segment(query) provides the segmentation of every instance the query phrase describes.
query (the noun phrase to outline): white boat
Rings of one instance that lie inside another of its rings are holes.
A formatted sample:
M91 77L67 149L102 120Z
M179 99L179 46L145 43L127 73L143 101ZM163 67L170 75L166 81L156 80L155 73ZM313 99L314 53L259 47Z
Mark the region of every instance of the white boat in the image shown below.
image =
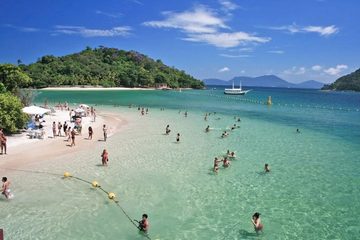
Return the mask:
M240 82L240 86L239 88L235 88L234 86L234 82L233 80L233 84L231 89L227 88L225 88L224 93L224 94L235 95L244 95L250 91L252 90L242 90L241 84L241 80Z

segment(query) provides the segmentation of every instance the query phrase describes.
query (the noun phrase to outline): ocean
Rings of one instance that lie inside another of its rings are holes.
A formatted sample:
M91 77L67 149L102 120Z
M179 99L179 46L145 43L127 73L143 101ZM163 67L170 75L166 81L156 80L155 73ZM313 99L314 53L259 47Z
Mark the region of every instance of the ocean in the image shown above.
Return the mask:
M343 239L357 239L360 235L360 224L357 216L360 212L360 94L352 92L327 92L316 90L267 88L255 88L245 96L229 96L223 94L223 89L216 87L205 90L158 91L53 91L39 90L35 100L37 104L67 102L74 108L81 103L95 106L100 111L111 111L124 116L129 122L120 132L110 137L106 143L100 142L93 148L66 158L62 156L29 166L31 170L60 173L67 171L87 181L97 180L103 188L116 193L119 205L107 199L107 195L83 182L45 174L35 174L24 172L12 172L13 191L16 197L10 202L0 201L1 228L6 229L8 239L146 239L134 226L124 212L132 219L140 219L143 213L148 213L150 224L149 238L154 239ZM218 175L212 171L214 157L223 156L228 149L237 153L229 168L220 167ZM264 228L262 233L256 234L252 226L251 217L256 212L260 212ZM109 168L100 167L101 160L99 156L105 146L110 154ZM137 106L149 108L149 113L142 117ZM264 163L270 164L271 172L264 174ZM171 133L164 136L166 124L170 125ZM220 138L223 131L231 132L227 138ZM265 104L269 95L272 99L272 106ZM176 143L176 133L180 133L180 143ZM238 124L239 128L231 131L232 124ZM209 125L211 130L207 133L203 130ZM211 113L205 122L205 113ZM240 116L241 122L236 121Z

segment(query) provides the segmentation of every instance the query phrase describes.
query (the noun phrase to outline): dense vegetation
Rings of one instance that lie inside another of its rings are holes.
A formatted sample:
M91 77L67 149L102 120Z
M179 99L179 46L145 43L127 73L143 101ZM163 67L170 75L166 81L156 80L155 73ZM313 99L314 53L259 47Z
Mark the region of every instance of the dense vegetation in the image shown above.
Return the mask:
M359 69L354 72L350 74L343 76L339 78L333 83L329 85L326 85L321 89L326 90L347 90L360 91L360 69Z
M154 60L144 55L134 51L127 51L110 48L101 47L93 49L89 47L79 53L58 57L50 55L41 57L37 62L29 65L25 65L21 64L20 67L31 77L33 81L31 86L38 88L50 86L71 85L98 85L106 87L124 86L125 87L153 87L157 83L167 83L169 87L175 88L179 87L200 88L204 86L202 82L185 73L184 71L180 71L172 67L168 67L159 60Z
M27 120L28 116L22 112L23 104L18 96L20 92L19 88L24 87L31 84L31 80L19 67L9 64L0 64L0 128L3 128L5 132L10 133L16 132L24 127Z

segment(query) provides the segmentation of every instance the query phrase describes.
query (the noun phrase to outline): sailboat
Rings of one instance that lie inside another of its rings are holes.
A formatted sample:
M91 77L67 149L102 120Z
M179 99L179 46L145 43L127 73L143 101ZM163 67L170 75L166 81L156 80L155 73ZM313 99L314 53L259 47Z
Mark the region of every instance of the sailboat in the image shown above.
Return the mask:
M224 94L235 95L244 95L250 91L252 90L242 90L241 84L241 80L240 82L240 86L239 88L235 88L234 85L234 80L232 86L231 90L230 88L225 88L224 93Z

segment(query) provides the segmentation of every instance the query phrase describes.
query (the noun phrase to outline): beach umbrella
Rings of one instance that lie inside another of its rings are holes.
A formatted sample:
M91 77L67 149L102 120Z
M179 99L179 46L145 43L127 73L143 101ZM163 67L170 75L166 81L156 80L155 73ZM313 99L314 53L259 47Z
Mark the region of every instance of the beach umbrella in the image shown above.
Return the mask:
M21 110L25 113L32 115L37 115L35 114L42 115L46 113L51 112L51 110L36 106L27 106L29 107L25 107Z
M78 108L74 110L76 113L81 113L85 112L85 110L81 108Z
M79 107L82 108L90 108L88 105L84 104L80 104Z

